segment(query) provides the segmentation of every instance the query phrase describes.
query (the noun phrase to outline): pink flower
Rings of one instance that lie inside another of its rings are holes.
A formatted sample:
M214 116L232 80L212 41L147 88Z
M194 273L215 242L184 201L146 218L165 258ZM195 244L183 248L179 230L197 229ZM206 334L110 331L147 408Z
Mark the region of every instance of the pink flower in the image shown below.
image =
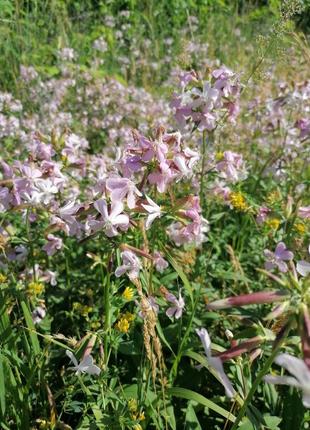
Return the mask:
M166 312L166 315L171 318L176 317L174 318L179 319L182 315L185 304L183 297L182 297L180 291L178 300L172 293L166 293L165 297L167 301L173 304L173 306L169 307Z
M267 218L268 214L271 210L268 208L264 206L262 206L261 208L260 206L258 213L256 217L256 220L259 225L263 224Z
M187 148L182 152L184 153L179 153L174 157L173 161L179 172L178 176L180 179L184 177L187 178L193 177L194 173L193 169L195 165L199 160L200 156L198 152L194 151L189 148Z
M156 170L148 175L148 180L151 185L156 185L157 189L159 193L163 193L166 191L167 187L173 180L175 176L170 168L166 165L161 164L161 170Z
M212 356L211 345L211 341L208 332L205 328L200 329L196 329L196 332L200 339L202 343L205 350L206 357L210 368L214 370L218 376L218 378L222 385L224 386L227 397L231 398L235 396L235 391L224 370L222 362L220 358Z
M225 151L224 154L223 160L222 160L216 164L216 168L222 178L229 182L234 183L246 179L247 175L247 171L246 171L242 155L231 151Z
M161 273L169 266L168 262L166 261L158 251L155 251L153 255L154 259L155 266L157 271Z
M129 209L135 208L136 204L136 196L141 197L142 194L130 179L118 177L113 178L108 178L106 182L106 188L111 192L111 198L112 202L121 202L127 195L127 205Z
M267 249L264 250L264 254L267 260L265 263L265 266L266 270L271 270L275 268L276 266L282 273L287 272L288 268L286 263L283 261L289 261L293 259L294 255L291 251L287 250L286 245L282 242L281 242L277 244L277 245L274 253Z
M180 83L182 87L184 87L189 83L192 81L197 81L197 76L195 72L193 71L182 71L179 76Z
M141 267L141 265L140 261L136 255L132 252L128 250L129 251L122 251L121 256L123 264L116 269L115 274L116 277L119 277L126 273L130 279L134 279L138 278Z
M74 199L63 206L58 210L59 216L60 218L54 216L53 221L55 221L59 228L65 231L65 233L71 236L77 236L77 237L81 236L81 231L82 227L80 223L76 219L75 215L82 205L76 204Z
M9 208L12 198L12 197L8 188L4 187L0 187L0 213L4 212Z
M299 128L300 132L300 139L302 139L310 135L310 119L302 118L296 122L296 126Z
M61 238L57 237L52 234L48 234L47 237L48 241L46 245L44 245L42 249L50 256L54 255L55 253L63 247L63 241Z
M306 206L308 207L300 207L298 210L298 216L300 216L302 218L306 219L310 219L310 206Z
M146 230L148 230L151 226L151 225L156 218L160 218L161 216L161 208L151 199L147 196L146 197L146 198L149 204L148 205L144 204L141 205L149 214L146 220L145 225Z
M106 200L100 199L95 202L94 205L95 209L100 213L102 217L102 221L100 225L103 229L105 233L108 237L112 237L118 235L118 231L117 228L125 229L128 228L129 222L129 218L126 214L122 214L123 209L123 205L120 201L112 202L110 214L108 212L108 206Z

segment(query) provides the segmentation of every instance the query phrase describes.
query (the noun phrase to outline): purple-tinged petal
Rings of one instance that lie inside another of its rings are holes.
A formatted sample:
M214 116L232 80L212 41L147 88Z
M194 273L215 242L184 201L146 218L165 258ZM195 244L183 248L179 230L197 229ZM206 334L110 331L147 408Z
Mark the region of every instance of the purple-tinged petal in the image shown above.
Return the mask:
M286 263L280 260L279 259L276 263L276 264L278 268L282 273L286 273L288 271L288 267Z
M267 382L276 385L285 385L292 386L300 388L300 384L299 383L295 378L288 376L280 376L270 375L266 375L264 378L265 382Z
M224 387L226 395L230 398L234 397L235 393L235 391L233 387L224 370L222 362L218 357L210 357L209 359L208 357L208 362L211 367L215 369L218 374L220 381Z
M217 355L222 361L223 362L233 358L239 356L252 350L262 343L263 339L262 337L258 336L255 337L247 340Z
M277 265L269 261L265 262L264 265L265 269L269 271L275 268L276 266Z
M171 307L167 309L166 314L168 317L173 318L173 317L175 314L177 310L177 308L175 307Z
M308 368L304 361L289 354L284 353L277 356L275 360L276 364L284 368L290 372L297 380L301 385L307 382L310 384L310 373Z
M104 199L99 199L101 200L97 200L94 204L95 209L101 214L104 219L107 219L108 217L107 203L106 202Z
M284 300L288 298L288 294L284 291L279 290L277 291L266 291L236 296L227 298L220 300L214 301L206 306L210 309L223 309L233 307L243 306L247 305L256 304L272 303L276 301L280 301Z
M304 277L306 277L310 272L310 263L304 260L301 260L297 262L296 269L298 273Z
M207 330L204 328L200 328L202 329L196 329L196 332L200 339L202 343L205 350L206 355L208 358L211 357L211 342L210 337Z

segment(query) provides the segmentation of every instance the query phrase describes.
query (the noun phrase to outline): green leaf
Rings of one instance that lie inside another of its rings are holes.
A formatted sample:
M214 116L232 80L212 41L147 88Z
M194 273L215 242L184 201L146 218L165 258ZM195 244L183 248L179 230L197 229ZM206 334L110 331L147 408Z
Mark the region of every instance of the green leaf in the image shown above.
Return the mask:
M240 427L239 426L238 430L254 430L254 428L252 424L248 418L245 418L242 423Z
M265 425L269 428L267 429L274 430L279 430L280 428L278 425L281 423L282 419L282 418L275 416L265 415L264 417Z
M185 430L202 430L196 414L193 406L192 402L189 402L188 405L186 412L185 421Z
M215 403L202 395L191 390L179 387L175 387L168 389L168 393L172 396L181 398L194 401L202 405L207 407L225 418L232 422L236 421L236 417L230 412L219 406Z
M167 413L167 421L169 425L172 430L176 430L176 422L175 418L174 409L172 405L171 404L165 407L165 413Z
M173 355L175 358L175 354L173 350L167 340L164 334L160 324L159 321L157 321L156 326L157 332L162 342L166 345Z
M193 291L190 283L186 275L182 269L169 253L166 250L166 255L169 261L181 279L185 288L187 291L190 297L191 302L193 305Z
M40 346L37 334L35 332L35 327L30 313L27 304L23 301L22 300L21 304L24 315L28 329L29 329L29 336L33 347L33 351L35 355L36 355L40 354L41 350L40 351Z
M4 364L3 356L1 354L0 356L0 404L2 415L6 414L5 413L6 406L5 395L5 387L4 372L4 368L3 364Z

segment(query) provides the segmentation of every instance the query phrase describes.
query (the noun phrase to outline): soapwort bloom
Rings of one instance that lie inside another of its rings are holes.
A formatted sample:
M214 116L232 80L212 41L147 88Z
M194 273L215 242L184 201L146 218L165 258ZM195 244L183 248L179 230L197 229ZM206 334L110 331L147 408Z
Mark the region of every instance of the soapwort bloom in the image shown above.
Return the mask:
M121 201L112 202L110 212L109 214L108 207L106 200L100 199L95 202L94 205L95 209L100 213L102 218L99 223L100 224L96 227L97 231L100 227L105 231L106 236L111 237L118 235L118 231L117 228L123 229L123 230L127 228L129 224L129 219L128 215L122 213L124 208L124 207Z
M185 302L179 291L179 296L178 300L172 293L167 292L165 296L166 300L174 306L169 307L166 312L166 315L170 318L180 319L183 313L184 308L185 306Z
M279 242L276 247L275 252L273 252L267 249L264 250L264 255L266 258L265 266L266 270L271 270L277 267L281 272L287 272L288 268L287 263L286 265L285 261L289 261L293 259L294 255L292 252L287 249L285 244L283 242Z
M106 188L110 191L111 197L112 202L122 202L126 196L126 200L128 208L131 209L135 208L137 196L141 198L142 194L130 179L126 178L116 177L111 177L106 180Z
M167 261L163 258L160 252L156 251L153 254L153 259L155 266L156 270L160 273L162 273L169 265Z
M101 369L93 363L93 357L90 355L86 355L79 364L74 355L71 351L67 350L66 349L66 354L70 359L73 363L75 365L71 368L76 371L76 375L80 375L82 373L86 373L92 375L99 375L101 371Z
M289 354L284 353L277 356L275 360L275 363L280 366L287 370L292 376L284 376L266 375L264 378L265 381L272 384L293 386L302 390L302 398L303 404L306 408L310 408L310 370L304 361Z
M232 385L225 372L223 367L222 360L218 357L212 356L211 345L211 340L208 331L204 328L196 329L196 332L200 339L204 348L209 367L214 370L217 375L219 380L224 387L227 397L232 398L236 393Z
M115 274L116 277L119 277L126 273L130 279L134 279L138 278L141 267L141 265L140 261L136 255L132 252L128 250L126 250L121 253L121 256L123 264L116 269Z
M152 199L147 196L146 197L148 204L142 204L141 206L146 210L149 215L148 215L146 220L145 225L146 230L148 230L151 226L154 220L161 217L161 209Z

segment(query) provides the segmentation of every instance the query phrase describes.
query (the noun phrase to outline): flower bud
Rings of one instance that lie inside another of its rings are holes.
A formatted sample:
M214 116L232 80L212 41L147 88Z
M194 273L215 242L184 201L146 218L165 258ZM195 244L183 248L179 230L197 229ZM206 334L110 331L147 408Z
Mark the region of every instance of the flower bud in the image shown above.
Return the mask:
M288 297L287 292L279 290L277 291L272 291L252 293L248 294L230 297L220 300L215 301L207 305L208 309L214 310L217 309L224 309L232 307L239 307L254 304L258 304L271 303L284 300Z

